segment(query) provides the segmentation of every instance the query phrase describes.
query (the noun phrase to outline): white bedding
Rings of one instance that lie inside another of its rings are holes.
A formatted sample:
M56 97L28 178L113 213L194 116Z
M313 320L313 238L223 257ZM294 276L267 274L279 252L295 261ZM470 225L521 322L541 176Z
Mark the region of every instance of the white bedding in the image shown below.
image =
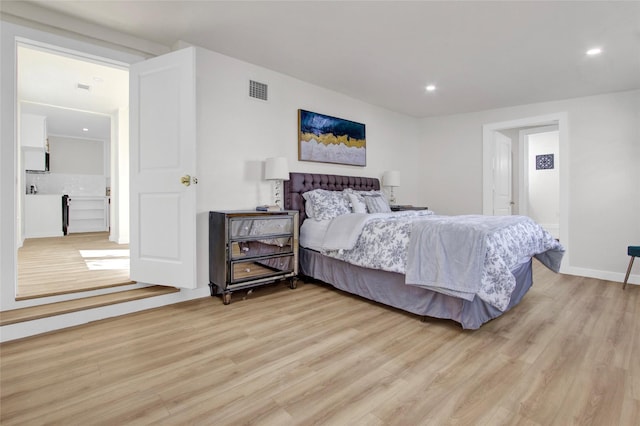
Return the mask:
M300 246L312 249L318 251L322 251L322 246L324 238L331 220L316 220L307 218L303 223L300 229L299 238L299 242Z

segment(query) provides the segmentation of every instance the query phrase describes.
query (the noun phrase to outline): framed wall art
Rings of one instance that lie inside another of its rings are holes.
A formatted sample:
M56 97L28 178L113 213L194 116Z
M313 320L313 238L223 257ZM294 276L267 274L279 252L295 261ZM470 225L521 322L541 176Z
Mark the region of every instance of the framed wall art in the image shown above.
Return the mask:
M543 155L536 155L536 170L554 169L554 154L545 154Z
M298 142L298 160L361 166L366 166L366 133L364 124L304 110L298 109L298 127L299 131Z

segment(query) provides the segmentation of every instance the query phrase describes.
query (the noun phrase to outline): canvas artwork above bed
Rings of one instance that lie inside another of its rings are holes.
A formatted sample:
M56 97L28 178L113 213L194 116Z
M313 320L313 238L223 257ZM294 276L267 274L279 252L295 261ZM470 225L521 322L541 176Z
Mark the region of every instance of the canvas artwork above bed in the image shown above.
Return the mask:
M310 161L351 165L358 166L366 166L366 129L364 124L352 121L300 109L298 113L299 132L298 141L298 160L303 161Z
M484 323L505 313L519 302L532 284L531 258L535 257L557 273L564 251L563 247L545 230L526 216L439 216L430 211L391 212L377 179L332 175L291 173L289 181L285 183L285 208L300 210L300 273L366 298L423 316L451 319L461 324L463 328L477 329Z

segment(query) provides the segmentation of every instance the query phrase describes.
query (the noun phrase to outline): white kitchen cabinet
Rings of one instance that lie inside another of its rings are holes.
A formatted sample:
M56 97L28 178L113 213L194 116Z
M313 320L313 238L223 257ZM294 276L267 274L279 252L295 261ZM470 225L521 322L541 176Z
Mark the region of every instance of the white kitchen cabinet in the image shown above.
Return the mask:
M22 149L25 170L36 171L44 171L48 170L47 157L49 149L48 145L47 134L46 117L32 114L22 114L20 125L20 141Z
M62 196L58 194L26 194L24 208L24 224L25 228L24 233L25 238L59 237L63 236L62 225Z
M47 138L46 117L44 116L32 114L22 114L20 126L21 131L20 136L21 138L20 143L23 148L34 148L47 150Z
M109 227L108 214L108 197L102 196L69 196L69 216L68 233L93 232L99 232L108 231Z
M28 149L23 149L24 169L28 171L35 171L42 172L47 171L46 158L47 154L43 149L38 149L26 148Z

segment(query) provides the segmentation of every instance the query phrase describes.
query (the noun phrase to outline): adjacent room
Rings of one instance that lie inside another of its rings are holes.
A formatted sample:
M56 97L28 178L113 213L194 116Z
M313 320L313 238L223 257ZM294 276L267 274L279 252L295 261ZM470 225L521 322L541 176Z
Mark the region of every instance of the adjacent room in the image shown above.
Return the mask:
M640 2L613 1L488 2L302 1L61 1L19 0L0 3L0 178L0 422L4 424L421 424L633 425L640 419L640 267L634 260L640 253Z
M22 40L17 47L17 99L19 115L19 172L16 177L24 189L19 197L17 222L20 226L16 299L21 300L78 292L99 288L130 284L126 227L121 227L121 214L128 223L128 214L122 215L119 209L111 209L111 181L120 182L122 171L117 156L117 139L110 134L119 117L113 113L128 106L128 73L125 69L33 42ZM117 190L112 196L116 202L122 197Z

